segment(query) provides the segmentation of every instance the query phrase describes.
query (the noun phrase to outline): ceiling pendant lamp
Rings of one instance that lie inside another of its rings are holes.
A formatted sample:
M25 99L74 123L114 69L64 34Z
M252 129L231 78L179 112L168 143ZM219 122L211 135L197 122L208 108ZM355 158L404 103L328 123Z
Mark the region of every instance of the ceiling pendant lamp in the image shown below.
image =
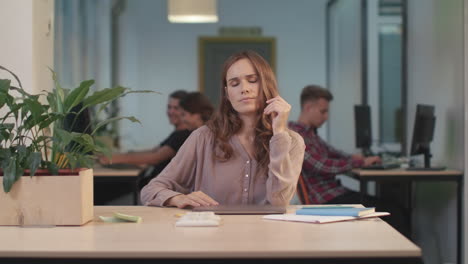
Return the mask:
M169 22L174 23L214 23L218 22L217 7L217 0L168 0L168 18Z

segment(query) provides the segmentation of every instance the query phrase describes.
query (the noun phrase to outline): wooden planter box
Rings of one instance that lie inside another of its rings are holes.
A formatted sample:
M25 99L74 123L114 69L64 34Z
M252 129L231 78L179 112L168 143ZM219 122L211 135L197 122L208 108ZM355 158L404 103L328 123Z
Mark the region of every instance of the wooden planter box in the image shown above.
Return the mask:
M0 188L0 225L83 225L93 219L93 169L80 170L78 174L51 176L24 176L14 184L10 192L6 193ZM0 186L3 186L3 176L0 176Z

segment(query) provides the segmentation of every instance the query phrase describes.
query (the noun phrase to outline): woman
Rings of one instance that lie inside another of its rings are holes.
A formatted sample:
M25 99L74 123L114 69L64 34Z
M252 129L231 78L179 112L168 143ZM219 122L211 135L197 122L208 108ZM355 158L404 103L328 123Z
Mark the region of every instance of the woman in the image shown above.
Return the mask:
M223 65L221 99L219 108L214 118L191 134L176 156L160 175L143 188L141 195L143 205L174 206L178 207L225 204L261 204L288 205L295 192L297 180L301 170L305 146L301 136L287 128L287 121L291 106L278 95L276 79L268 63L259 55L250 50L232 55Z
M208 98L199 92L190 92L180 103L182 110L181 117L182 121L186 127L190 130L194 130L200 127L206 123L210 118L214 110L212 105Z

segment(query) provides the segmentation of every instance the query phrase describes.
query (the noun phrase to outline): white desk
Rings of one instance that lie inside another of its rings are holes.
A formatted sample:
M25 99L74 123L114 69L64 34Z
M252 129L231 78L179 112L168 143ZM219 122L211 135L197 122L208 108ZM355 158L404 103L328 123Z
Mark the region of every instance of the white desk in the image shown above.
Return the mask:
M104 263L126 262L130 263L143 262L156 259L184 263L192 261L205 262L239 263L246 261L257 262L264 258L269 262L306 263L348 263L419 263L422 250L379 218L328 224L317 224L263 220L258 215L222 216L223 221L221 227L175 227L176 213L181 213L181 209L134 206L114 207L95 207L95 221L79 227L30 228L14 227L0 227L0 263L8 263L8 259L1 258L20 258L26 263L34 263L30 258L41 258L40 263L58 259L66 263L78 259L76 263L92 261L110 260ZM132 223L103 223L98 220L99 215L109 216L115 211L142 216L144 221L140 224Z

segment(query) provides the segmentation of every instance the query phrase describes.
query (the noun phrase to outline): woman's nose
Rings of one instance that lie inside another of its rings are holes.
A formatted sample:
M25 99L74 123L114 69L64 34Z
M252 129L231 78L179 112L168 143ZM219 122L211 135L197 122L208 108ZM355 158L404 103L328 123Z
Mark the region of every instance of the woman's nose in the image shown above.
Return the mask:
M248 93L250 92L250 88L248 84L246 83L242 83L240 84L241 86L241 93L244 94Z

